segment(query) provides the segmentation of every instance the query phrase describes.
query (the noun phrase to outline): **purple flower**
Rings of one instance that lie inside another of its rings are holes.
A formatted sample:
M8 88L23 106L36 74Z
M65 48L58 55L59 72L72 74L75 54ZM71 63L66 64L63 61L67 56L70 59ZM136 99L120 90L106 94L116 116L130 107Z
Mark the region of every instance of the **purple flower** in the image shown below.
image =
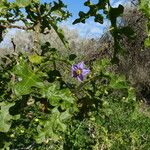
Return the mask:
M82 62L77 64L76 64L72 66L72 77L74 77L78 79L79 81L83 81L86 75L90 73L90 70L85 68L84 62Z

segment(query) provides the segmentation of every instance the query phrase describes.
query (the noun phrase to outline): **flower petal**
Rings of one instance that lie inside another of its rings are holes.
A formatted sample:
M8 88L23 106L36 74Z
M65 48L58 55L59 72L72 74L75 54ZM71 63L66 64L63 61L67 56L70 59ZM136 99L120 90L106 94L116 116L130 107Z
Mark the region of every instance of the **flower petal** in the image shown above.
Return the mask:
M78 69L77 65L72 65L71 71L72 77L77 77L76 70Z
M79 68L78 67L77 65L72 65L72 70L75 71Z
M84 80L84 76L82 74L78 76L77 75L77 79L82 82Z
M77 77L78 76L76 72L77 71L72 71L72 77Z
M78 68L83 69L84 69L84 65L85 66L83 61L77 64L77 66Z
M85 76L90 73L90 70L88 69L83 69L82 71L82 75Z

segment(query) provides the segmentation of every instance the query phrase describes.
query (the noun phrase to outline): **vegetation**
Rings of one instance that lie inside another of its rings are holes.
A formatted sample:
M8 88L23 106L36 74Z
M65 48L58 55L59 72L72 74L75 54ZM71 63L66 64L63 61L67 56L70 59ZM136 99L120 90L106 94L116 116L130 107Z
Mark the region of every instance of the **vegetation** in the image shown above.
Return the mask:
M8 54L4 54L1 58L0 69L0 149L5 150L19 150L23 149L46 150L128 150L147 150L150 146L150 108L139 98L146 98L138 94L145 91L148 99L148 90L138 92L138 88L130 78L130 74L123 70L125 66L130 67L130 59L125 59L132 55L133 50L129 56L128 52L134 48L130 45L133 41L137 40L141 42L136 48L139 50L135 52L139 54L142 46L142 42L149 46L149 23L150 5L149 0L141 0L138 5L144 19L147 24L147 33L143 29L142 39L136 37L139 33L136 27L132 25L130 21L127 22L124 14L119 25L118 18L122 17L125 8L121 4L115 8L111 6L109 0L99 1L95 4L88 0L83 4L90 8L87 13L83 12L79 12L79 18L75 20L73 24L80 23L85 23L86 19L93 16L95 21L102 24L107 19L111 23L109 33L104 34L102 38L98 40L88 40L86 45L84 39L74 42L69 39L70 33L65 39L65 35L58 25L61 22L67 19L70 15L62 1L42 4L37 0L17 0L13 2L9 2L5 0L0 1L0 40L3 41L3 37L7 30L11 28L17 28L23 30L30 39L25 46L17 44L17 38L12 38L12 50ZM90 49L85 57L85 52L90 44L94 50L94 55ZM22 21L23 26L14 25L17 21ZM84 51L81 55L79 49L82 49L82 43L84 43ZM53 38L57 39L59 44L52 42ZM54 37L49 41L48 39L53 32ZM100 41L103 46L100 50L98 44ZM138 77L135 81L139 84ZM86 66L82 62L84 61Z

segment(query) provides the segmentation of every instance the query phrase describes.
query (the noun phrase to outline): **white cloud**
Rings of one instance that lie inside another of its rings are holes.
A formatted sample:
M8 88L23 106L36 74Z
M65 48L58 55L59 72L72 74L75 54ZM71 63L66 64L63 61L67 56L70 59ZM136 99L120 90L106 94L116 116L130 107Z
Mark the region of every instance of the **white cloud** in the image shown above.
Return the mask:
M123 5L129 1L127 0L114 0L110 1L110 4L114 7L118 7L119 4L122 4Z
M83 37L91 38L100 37L103 33L104 31L109 25L108 21L105 21L104 24L100 24L93 21L92 18L90 19L88 19L85 24L81 23L73 25L72 24L73 20L71 20L71 19L66 22L63 22L62 24L63 26L67 26L68 28L73 30L77 30L80 36Z
M66 26L70 29L74 29L77 30L82 37L92 38L96 37L100 37L106 29L108 29L110 24L109 21L105 20L104 19L104 24L95 23L92 18L85 21L87 22L85 24L81 23L74 25L72 25L73 20L74 21L73 19L69 19L68 21L62 23L62 25ZM110 1L112 6L114 7L118 7L119 4L125 5L125 4L129 3L129 0L112 0Z
M5 48L9 48L13 46L11 42L11 40L14 36L17 31L20 30L21 32L21 29L11 28L13 29L7 29L7 32L4 37L2 42L0 43L0 47ZM23 22L19 21L20 22L16 22L15 25L22 26L24 25Z
M69 19L69 20L62 23L61 24L62 26L66 26L70 29L73 30L77 30L77 31L81 37L85 37L90 38L100 37L106 29L108 29L110 24L106 19L103 24L95 23L93 20L93 18L91 18L87 20L85 24L81 23L74 25L72 25L73 19ZM10 29L6 35L3 42L0 43L0 47L9 46L10 46L11 40L11 39L15 33L18 29ZM112 6L115 7L116 7L120 4L126 5L125 4L129 3L129 0L112 0L110 1ZM17 25L24 25L20 22L17 22Z

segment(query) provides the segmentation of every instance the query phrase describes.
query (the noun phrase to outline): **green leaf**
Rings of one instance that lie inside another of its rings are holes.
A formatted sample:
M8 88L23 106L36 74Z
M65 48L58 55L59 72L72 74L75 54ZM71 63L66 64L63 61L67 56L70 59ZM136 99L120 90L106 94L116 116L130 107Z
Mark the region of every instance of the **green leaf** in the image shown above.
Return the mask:
M110 87L114 89L127 89L128 87L128 86L127 82L126 82L124 77L120 76L120 77L113 75L109 75L111 76Z
M140 8L147 18L147 27L146 31L148 36L144 42L144 43L146 47L150 47L150 1L148 0L141 0L140 3Z
M41 81L40 77L43 76L39 73L38 75L35 71L33 71L31 67L28 63L23 60L22 60L13 68L13 72L16 76L18 80L15 84L13 88L14 91L17 96L25 95L31 93L32 91L32 87L36 87L39 81L40 83Z
M104 0L102 1L100 0L97 5L98 8L101 9L105 10L106 8L107 3L108 5L108 0Z
M81 18L77 19L72 23L73 25L81 22L84 23L85 23L85 19L79 19Z
M81 23L85 23L85 20L92 16L95 17L95 22L98 22L102 24L103 22L103 16L98 12L101 10L105 10L106 6L108 2L107 0L100 1L96 4L94 4L89 0L87 0L84 4L84 5L89 7L89 11L86 13L85 13L81 11L79 13L79 18L74 21L73 24Z
M15 4L19 7L25 7L31 4L31 1L29 0L16 0L16 3Z
M53 82L57 79L55 78L60 78L61 76L60 72L57 70L50 70L48 73L48 78L49 76L48 80L49 82Z
M63 120L61 121L69 119L71 116L70 112L69 114L69 109L65 110L67 111L61 113L60 118L60 120Z
M132 101L136 101L136 96L134 88L130 87L128 90L128 97L127 98L128 100L134 102Z
M123 15L124 9L125 8L121 5L119 5L118 8L112 8L111 6L109 13L110 20L113 20L120 16L122 13Z
M14 106L14 103L9 103L1 102L0 105L0 121L1 119L0 128L0 132L8 132L11 126L11 121L13 118L13 116L9 114L9 111L10 107Z
M64 123L65 120L71 117L71 116L68 111L66 111L62 113L59 112L57 108L54 108L51 113L50 117L45 120L40 120L38 128L38 135L34 137L37 143L41 143L45 141L47 140L45 139L50 139L54 141L58 141L60 138L59 132L65 132L67 126L68 125Z
M84 4L85 6L89 6L89 8L92 4L90 0L87 0Z
M70 56L69 54L69 60L72 61L77 57L75 54L71 54Z
M98 22L102 24L103 24L103 16L100 14L98 14L96 15L94 20L96 21L94 22Z
M124 27L120 29L119 28L119 33L122 34L123 34L129 38L134 38L135 37L135 33L131 27L125 26L127 27Z
M18 7L25 7L29 5L34 2L37 3L41 1L39 0L31 0L33 1L29 0L16 0L15 3Z
M56 84L51 84L53 85L48 85L41 87L40 92L43 98L47 98L48 99L50 104L53 106L60 106L64 109L68 109L66 108L70 107L70 105L74 103L75 100L72 94L68 88L63 89L59 89Z
M150 38L146 38L144 42L144 44L146 47L150 47Z
M82 10L81 12L80 10L79 15L81 18L84 17L85 17L86 13L85 14Z
M30 62L37 64L40 64L42 61L43 57L36 54L34 54L30 56L29 57Z
M6 3L7 5L7 0L1 0L0 3L0 9L3 8L7 8L7 7Z
M6 14L7 10L9 5L8 6L7 0L1 0L0 3L0 15L3 14L3 15Z
M150 17L150 1L148 0L141 0L140 3L140 8L149 19Z
M83 13L85 12L80 11L79 14L80 17L73 22L73 24L81 23L85 23L85 20L90 17L89 14Z

